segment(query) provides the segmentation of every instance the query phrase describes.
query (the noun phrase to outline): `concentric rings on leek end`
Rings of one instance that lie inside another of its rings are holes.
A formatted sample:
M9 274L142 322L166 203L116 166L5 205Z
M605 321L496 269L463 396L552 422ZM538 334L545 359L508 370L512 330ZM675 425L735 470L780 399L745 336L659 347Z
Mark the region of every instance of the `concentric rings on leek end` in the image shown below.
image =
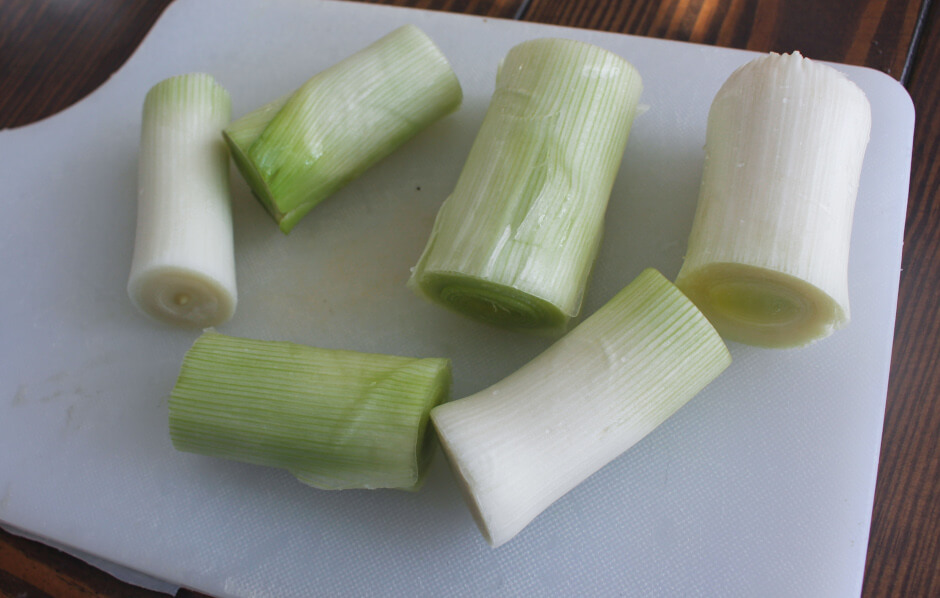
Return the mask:
M570 316L548 301L510 286L450 273L426 273L421 280L422 292L431 300L453 311L483 322L505 328L538 332L549 332L566 329Z

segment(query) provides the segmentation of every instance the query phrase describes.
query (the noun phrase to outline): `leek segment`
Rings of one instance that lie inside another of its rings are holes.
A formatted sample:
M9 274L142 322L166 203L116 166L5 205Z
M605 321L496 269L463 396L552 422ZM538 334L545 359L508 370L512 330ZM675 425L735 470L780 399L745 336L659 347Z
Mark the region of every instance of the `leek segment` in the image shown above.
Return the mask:
M138 171L138 204L135 246L127 290L130 299L139 310L161 321L191 327L217 326L233 316L237 301L232 218L229 185L229 155L219 133L230 122L231 104L229 94L210 75L195 73L170 78L155 85L146 96L143 109Z
M576 41L557 39L538 39L514 46L502 62L489 108L452 194L443 203L425 248L408 284L427 298L459 313L501 326L554 333L564 331L572 317L579 313L584 291L599 245L607 203L623 154L642 89L641 77L629 63L606 50Z
M795 55L769 54L747 64L731 75L713 100L708 119L704 173L686 257L676 281L727 339L770 348L800 346L825 337L849 322L848 265L851 230L860 175L871 126L870 104L862 91L837 70Z
M281 216L272 203L259 195L255 190L264 188L265 184L259 173L254 167L248 155L248 150L271 120L290 98L289 94L268 103L241 117L223 130L223 137L228 146L234 163L257 199L269 214L277 221Z
M495 547L507 542L552 503L644 437L686 403L730 364L731 356L717 332L693 304L658 272L649 268L610 301L528 364L503 380L474 395L436 407L430 414L444 449L485 539Z
M288 233L308 211L435 121L457 109L462 100L462 91L456 76L445 57L433 42L415 26L407 25L392 32L351 56L314 76L296 91L245 116L226 129L225 136L239 170L257 198L277 222L284 233Z
M173 446L179 450L287 469L304 484L324 489L383 488L418 490L437 445L428 427L430 409L447 399L451 378L448 359L420 359L315 348L289 343L236 338L208 331L201 335L186 355L169 403L169 425Z

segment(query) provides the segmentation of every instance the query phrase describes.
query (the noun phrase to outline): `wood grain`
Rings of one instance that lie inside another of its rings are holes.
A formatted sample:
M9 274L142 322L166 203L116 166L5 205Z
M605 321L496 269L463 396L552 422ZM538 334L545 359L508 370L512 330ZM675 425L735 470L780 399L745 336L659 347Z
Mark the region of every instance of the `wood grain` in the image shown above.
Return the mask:
M788 52L798 50L808 57L870 67L883 71L900 80L922 2L918 0L845 0L838 2L820 2L773 0L677 0L626 2L595 0L572 2L565 0L532 0L524 16L525 20L760 51Z
M431 10L444 11L508 19L515 18L517 14L522 8L524 4L524 0L353 0L360 2L391 5Z
M894 352L863 594L864 598L940 596L940 311L940 119L935 114L940 98L940 8L929 0L842 0L825 4L811 0L636 0L384 0L380 3L533 21L763 51L801 50L810 57L876 68L907 83L918 113ZM170 0L0 0L0 128L24 125L58 112L93 91L126 61ZM124 583L60 551L0 530L0 598L162 596ZM919 44L914 44L919 22L923 24ZM178 598L200 596L181 589Z
M0 129L25 125L56 113L80 100L98 87L127 60L171 0L4 0L0 5L0 79L4 88L0 98ZM416 7L511 19L523 4L523 0L367 0L373 3Z
M940 4L930 6L919 46L913 60L908 88L917 110L910 195L906 223L893 357L868 552L863 597L889 596L940 597L940 119L935 115L940 98Z
M50 547L10 534L0 528L0 597L39 598L45 596L76 598L115 598L125 596L133 596L141 598L157 598L165 595L126 584L88 565L77 559Z
M54 114L76 102L98 87L124 63L168 4L169 0L95 1L6 0L0 10L0 79L3 89L0 99L0 129L24 125Z

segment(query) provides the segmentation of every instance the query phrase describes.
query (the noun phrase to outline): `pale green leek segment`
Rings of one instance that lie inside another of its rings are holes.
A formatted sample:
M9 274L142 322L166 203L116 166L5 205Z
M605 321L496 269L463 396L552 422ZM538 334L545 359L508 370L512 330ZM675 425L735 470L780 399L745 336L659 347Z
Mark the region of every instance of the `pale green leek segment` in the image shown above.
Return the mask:
M237 338L208 331L201 335L186 355L169 403L169 427L173 446L179 450L287 469L303 483L323 489L382 488L418 490L437 445L428 427L430 409L447 399L452 378L448 359L424 359L316 348L290 343Z
M238 168L259 200L286 234L311 209L431 124L458 108L462 100L462 91L456 76L446 58L430 38L414 25L406 25L393 31L362 50L314 76L296 91L249 114L227 128L225 134Z
M127 288L128 296L139 310L161 321L184 326L201 328L222 324L233 316L237 303L233 231L229 182L229 154L219 134L230 121L231 103L229 94L210 74L190 73L169 78L154 85L146 95L143 108L138 166L137 219L134 253Z
M494 548L511 539L556 500L639 441L691 399L730 364L731 357L723 341L701 312L671 283L658 272L648 268L601 308L531 362L498 383L469 397L438 406L430 413L443 447L483 535Z
M734 71L715 96L708 117L703 178L685 260L675 282L705 313L725 338L753 345L772 347L802 346L827 336L849 322L848 263L854 208L871 125L870 105L863 91L836 69L797 54L767 54Z
M573 316L577 315L601 239L605 212L642 91L641 77L630 63L603 49L577 41L558 39L537 39L512 47L500 67L489 108L452 194L443 203L427 243L408 284L429 299L455 311L500 326L551 333L564 332Z
M223 132L223 138L227 144L236 167L247 183L255 196L266 210L277 220L278 215L271 204L263 200L255 189L264 189L264 182L259 177L248 156L248 150L264 129L291 97L292 93L269 102L247 114L227 126Z

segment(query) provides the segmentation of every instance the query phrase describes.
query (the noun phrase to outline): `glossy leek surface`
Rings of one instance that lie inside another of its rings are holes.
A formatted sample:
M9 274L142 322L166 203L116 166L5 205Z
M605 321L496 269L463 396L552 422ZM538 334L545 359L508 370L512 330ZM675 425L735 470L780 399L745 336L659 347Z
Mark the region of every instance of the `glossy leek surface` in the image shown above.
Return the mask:
M863 91L838 70L795 54L768 54L743 65L728 78L715 97L708 116L703 178L685 260L675 283L694 300L727 339L768 347L801 346L825 337L849 323L848 264L856 195L871 127L870 105Z
M273 101L241 118L226 129L225 136L240 171L257 198L276 221L283 232L288 233L307 212L428 126L458 108L462 100L462 89L447 59L430 38L414 25L406 25L391 32L370 45L314 76L292 94Z
M633 66L612 52L574 40L544 38L524 42L512 48L501 64L488 110L454 189L440 209L428 241L408 283L420 294L458 313L504 327L555 334L562 333L579 310L601 238L605 212L642 91L641 77Z

